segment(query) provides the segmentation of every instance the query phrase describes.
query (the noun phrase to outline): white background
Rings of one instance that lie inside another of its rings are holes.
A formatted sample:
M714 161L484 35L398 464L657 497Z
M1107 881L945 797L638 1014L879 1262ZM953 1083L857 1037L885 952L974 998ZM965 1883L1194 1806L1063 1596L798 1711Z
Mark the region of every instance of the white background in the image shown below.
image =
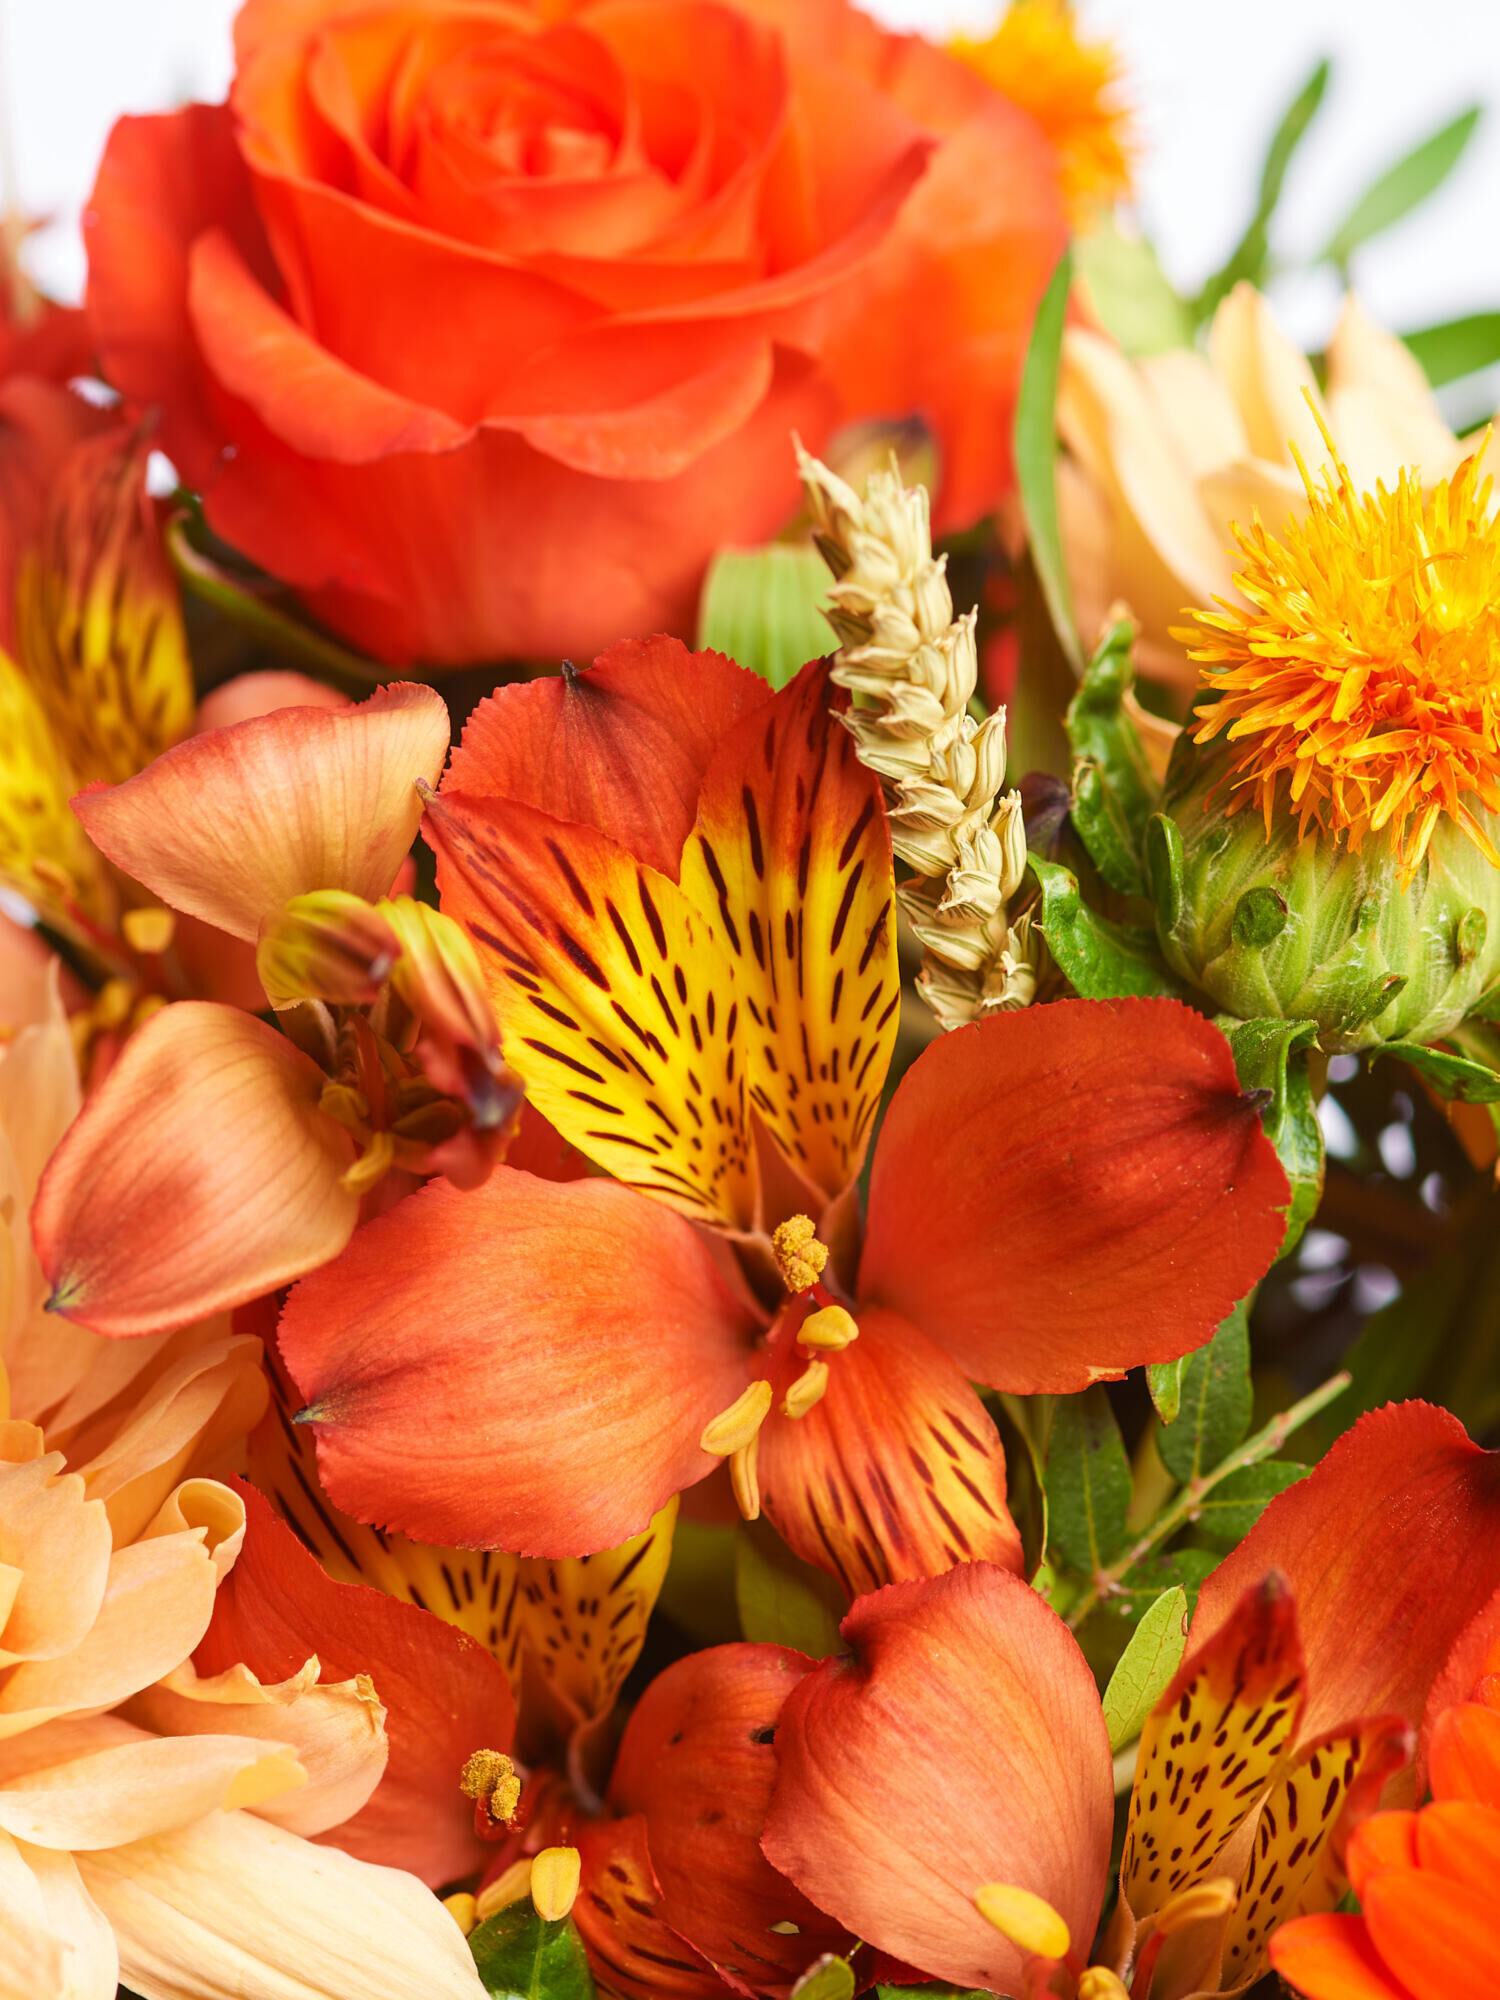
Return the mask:
M1408 330L1474 309L1500 308L1500 0L1079 0L1085 30L1113 39L1125 60L1146 146L1139 179L1142 217L1175 281L1190 289L1220 262L1248 218L1262 146L1277 115L1320 54L1333 55L1336 74L1318 124L1294 168L1276 248L1290 256L1314 252L1375 172L1434 126L1477 98L1490 109L1464 161L1438 199L1358 257L1356 280L1376 316ZM0 0L0 156L25 211L57 217L31 247L32 268L53 290L76 297L84 274L76 222L107 130L119 111L157 109L189 96L221 96L230 73L229 30L235 0ZM870 12L939 37L959 27L980 33L995 20L998 0L870 0ZM1311 346L1320 343L1332 315L1332 280L1284 282L1276 295L1288 327Z

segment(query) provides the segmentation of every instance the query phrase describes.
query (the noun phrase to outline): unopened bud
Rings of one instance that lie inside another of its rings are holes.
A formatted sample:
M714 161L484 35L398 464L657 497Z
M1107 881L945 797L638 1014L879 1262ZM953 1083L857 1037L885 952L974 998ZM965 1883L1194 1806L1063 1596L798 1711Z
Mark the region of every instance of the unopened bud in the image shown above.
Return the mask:
M851 1344L858 1336L858 1327L850 1312L837 1305L831 1305L811 1313L803 1321L796 1335L799 1345L816 1351L837 1352Z
M349 1007L374 1002L395 964L399 949L396 936L380 914L361 898L343 890L321 890L292 898L278 915L262 924L257 950L257 972L273 1008L284 1008L311 998Z
M531 1898L538 1915L545 1921L558 1921L569 1915L580 1885L581 1861L578 1849L569 1846L543 1848L532 1860L530 1881Z

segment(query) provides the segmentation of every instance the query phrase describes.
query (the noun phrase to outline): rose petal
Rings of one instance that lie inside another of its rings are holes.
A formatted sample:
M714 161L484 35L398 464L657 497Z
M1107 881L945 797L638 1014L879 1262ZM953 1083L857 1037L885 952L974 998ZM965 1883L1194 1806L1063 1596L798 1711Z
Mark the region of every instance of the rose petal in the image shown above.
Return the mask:
M36 2000L40 1994L51 2000L114 2000L120 1971L111 1927L88 1896L71 1855L31 1847L0 1832L0 1906L6 1913L6 1931L0 1956L0 2000Z
M53 1290L53 1307L105 1334L133 1334L181 1324L270 1289L338 1254L354 1228L359 1200L339 1183L354 1154L349 1136L317 1107L326 1078L311 1060L264 1022L212 1003L181 1002L160 1010L132 1037L104 1085L91 1098L46 1170L32 1215L37 1251Z

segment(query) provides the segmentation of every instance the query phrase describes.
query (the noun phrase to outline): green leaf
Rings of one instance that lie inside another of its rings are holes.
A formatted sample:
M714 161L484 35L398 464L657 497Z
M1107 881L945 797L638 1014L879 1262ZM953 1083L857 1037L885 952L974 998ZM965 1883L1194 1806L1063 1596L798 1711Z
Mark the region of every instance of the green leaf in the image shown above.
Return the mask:
M1271 1459L1245 1466L1227 1475L1214 1486L1194 1515L1194 1524L1203 1537L1215 1547L1227 1551L1235 1547L1249 1533L1270 1501L1306 1476L1309 1468L1303 1465Z
M571 1919L542 1920L527 1897L502 1908L472 1931L468 1940L479 1976L491 2000L594 2000L595 1988L582 1942Z
M810 1966L792 1988L791 2000L852 2000L857 1982L848 1959L832 1954L824 1954Z
M1182 1379L1185 1362L1185 1356L1168 1362L1147 1364L1145 1369L1148 1387L1157 1416L1163 1425L1176 1422L1180 1409Z
M741 1632L746 1640L783 1645L817 1659L842 1651L838 1627L846 1603L832 1579L798 1558L762 1523L739 1527L735 1536L735 1586Z
M1082 667L1082 651L1073 614L1062 547L1057 505L1055 409L1063 333L1073 266L1070 252L1064 250L1038 308L1023 369L1015 420L1013 444L1018 489L1027 528L1029 548L1059 640L1075 672Z
M1417 359L1434 389L1500 361L1500 310L1469 315L1402 335L1404 342Z
M1500 1075L1485 1063L1410 1042L1396 1042L1383 1045L1377 1052L1380 1056L1394 1057L1420 1073L1442 1097L1468 1103L1500 1103Z
M1135 358L1192 345L1193 325L1190 309L1165 276L1153 244L1142 235L1125 233L1111 214L1100 225L1073 243L1078 273L1101 321L1126 354Z
M1221 301L1241 279L1259 285L1266 276L1269 263L1269 232L1291 160L1322 102L1331 69L1326 58L1318 63L1284 114L1273 135L1264 160L1256 208L1247 229L1224 265L1206 282L1194 304L1195 317L1200 321L1210 316Z
M960 1989L944 1984L926 1984L915 1986L900 1986L877 1984L875 1991L878 2000L995 2000L988 1989Z
M1291 1188L1286 1230L1279 1255L1283 1257L1294 1247L1315 1212L1322 1193L1324 1165L1323 1139L1313 1098L1306 1053L1316 1042L1317 1022L1267 1018L1232 1025L1221 1019L1231 1046L1240 1082L1246 1090L1268 1089L1272 1095L1262 1118L1265 1129L1275 1147Z
M1027 1579L1034 1579L1044 1559L1048 1533L1047 1498L1043 1471L1030 1430L1025 1427L1021 1413L1038 1409L1039 1398L1020 1399L991 1392L984 1396L985 1404L998 1430L1003 1448L1007 1482L1006 1505L1021 1537L1024 1569Z
M722 548L711 563L700 598L698 648L721 651L768 681L774 690L785 686L807 661L828 653L836 642L820 610L829 582L828 570L817 550L809 546L777 543L753 549Z
M1199 1548L1186 1547L1165 1555L1158 1554L1143 1561L1127 1574L1117 1592L1108 1599L1108 1610L1134 1623L1145 1617L1164 1591L1178 1587L1185 1593L1187 1614L1190 1620L1202 1584L1222 1560L1218 1553Z
M1169 1472L1186 1484L1214 1467L1247 1436L1252 1415L1247 1298L1234 1308L1207 1345L1187 1357L1183 1371L1181 1407L1177 1421L1160 1429L1157 1439L1159 1452Z
M1330 239L1319 261L1328 261L1343 270L1355 249L1398 221L1437 191L1456 166L1477 127L1482 107L1475 104L1440 128L1395 162L1363 194Z
M1086 1576L1094 1576L1125 1546L1132 1485L1130 1464L1104 1388L1096 1386L1079 1395L1058 1398L1047 1450L1046 1479L1050 1545L1068 1566Z
M1075 828L1106 883L1124 895L1146 894L1143 860L1146 825L1160 794L1135 727L1122 707L1134 680L1131 647L1135 628L1123 620L1109 629L1089 664L1083 682L1066 711L1066 728L1074 759L1071 811Z
M735 1583L736 1528L728 1525L703 1523L678 1518L668 1572L657 1601L659 1608L701 1646L732 1642L741 1637Z
M1174 1584L1155 1600L1137 1626L1110 1679L1102 1700L1112 1753L1139 1737L1144 1723L1177 1670L1185 1650L1188 1620L1186 1590Z
M1119 924L1094 912L1082 899L1077 878L1072 872L1033 853L1028 860L1041 892L1040 929L1058 966L1080 997L1097 999L1141 995L1184 997L1182 988L1171 976L1159 954L1153 933L1143 928Z

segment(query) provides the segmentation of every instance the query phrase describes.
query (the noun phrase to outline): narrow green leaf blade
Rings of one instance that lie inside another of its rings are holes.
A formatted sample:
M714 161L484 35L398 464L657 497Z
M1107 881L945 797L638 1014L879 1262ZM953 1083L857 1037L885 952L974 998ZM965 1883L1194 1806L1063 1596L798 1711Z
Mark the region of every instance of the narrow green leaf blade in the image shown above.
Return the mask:
M1217 1483L1203 1501L1193 1520L1201 1536L1216 1548L1228 1552L1250 1532L1271 1500L1307 1476L1308 1466L1270 1459L1239 1468Z
M750 549L720 549L709 569L700 599L698 647L720 651L766 679L775 690L785 686L808 660L827 654L837 644L820 608L830 580L826 566L815 548L778 543Z
M1183 1373L1180 1412L1177 1421L1160 1429L1156 1441L1167 1470L1185 1484L1219 1464L1247 1435L1252 1413L1252 1394L1249 1365L1248 1300L1241 1301L1224 1320L1209 1343L1186 1358Z
M1440 188L1465 152L1480 119L1482 107L1476 104L1465 110L1396 161L1362 195L1329 240L1321 258L1343 268L1357 248L1411 212Z
M1474 314L1407 333L1401 336L1424 370L1431 386L1437 388L1500 361L1500 310Z
M1210 316L1224 297L1243 279L1258 285L1264 279L1269 262L1269 232L1292 159L1321 104L1331 72L1326 58L1317 64L1275 128L1263 163L1257 205L1247 229L1224 265L1206 282L1193 306L1199 321Z
M1113 1753L1138 1737L1144 1723L1174 1675L1185 1651L1188 1619L1186 1591L1175 1584L1163 1592L1146 1611L1115 1668L1103 1697L1103 1709Z
M491 2000L594 2000L595 1987L582 1941L570 1918L547 1922L538 1915L529 1899L524 1898L497 1911L470 1934L469 1945L480 1977Z
M1164 1363L1146 1364L1147 1384L1157 1416L1162 1424L1167 1425L1176 1422L1180 1410L1182 1381L1185 1357Z
M1154 934L1146 929L1117 924L1093 911L1082 899L1077 879L1070 870L1032 853L1029 863L1041 890L1040 930L1058 966L1080 997L1096 999L1144 995L1185 996L1160 956Z
M1483 1062L1413 1043L1398 1042L1380 1046L1378 1054L1402 1061L1423 1076L1442 1097L1468 1103L1494 1103L1500 1100L1500 1074Z
M1058 1399L1048 1446L1046 1478L1051 1549L1071 1568L1089 1577L1105 1567L1125 1545L1132 1486L1130 1466L1106 1392L1097 1386L1079 1395Z
M1113 215L1107 215L1100 224L1073 244L1078 273L1103 324L1128 356L1137 358L1192 345L1193 326L1190 309L1165 276L1153 244L1145 236L1124 233Z
M1073 270L1071 252L1064 251L1038 307L1022 375L1014 427L1014 453L1018 489L1028 533L1030 552L1060 644L1076 672L1082 668L1082 651L1074 619L1062 546L1057 504L1055 407L1067 305Z
M1269 1089L1270 1100L1262 1119L1267 1133L1275 1147L1291 1188L1286 1230L1279 1255L1283 1257L1294 1247L1315 1212L1322 1193L1325 1150L1312 1093L1306 1053L1316 1040L1317 1025L1314 1021L1267 1018L1232 1025L1221 1019L1232 1049L1240 1082L1246 1090Z

